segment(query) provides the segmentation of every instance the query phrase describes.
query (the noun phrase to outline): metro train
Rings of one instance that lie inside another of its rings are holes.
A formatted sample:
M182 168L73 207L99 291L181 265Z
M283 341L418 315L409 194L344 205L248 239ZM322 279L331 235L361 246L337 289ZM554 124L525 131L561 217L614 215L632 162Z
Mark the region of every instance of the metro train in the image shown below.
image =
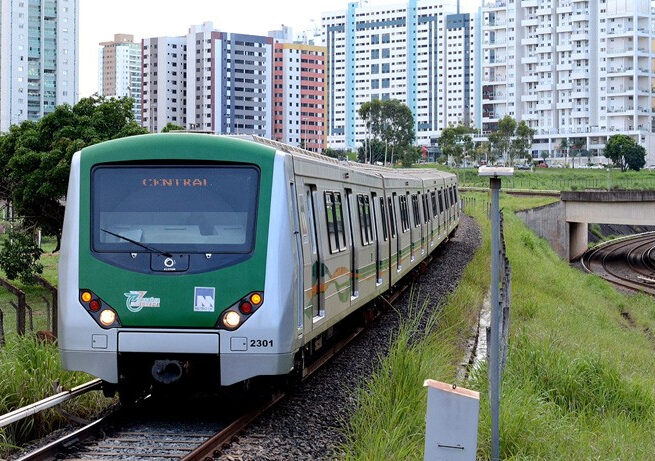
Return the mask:
M73 156L69 181L59 267L59 346L64 369L84 371L103 380L105 392L132 396L134 389L189 380L197 376L219 388L263 376L286 376L303 368L306 358L318 353L338 323L389 290L430 255L457 227L460 215L456 175L429 169L394 169L342 161L255 136L221 136L193 133L139 135L86 147Z

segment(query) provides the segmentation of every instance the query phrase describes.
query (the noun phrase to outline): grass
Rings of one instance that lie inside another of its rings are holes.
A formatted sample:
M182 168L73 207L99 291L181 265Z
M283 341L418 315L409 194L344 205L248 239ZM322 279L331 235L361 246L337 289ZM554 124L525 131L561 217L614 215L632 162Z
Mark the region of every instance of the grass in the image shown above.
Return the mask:
M92 377L84 373L64 371L61 367L57 345L39 342L34 335L17 336L16 331L16 313L8 301L16 301L15 296L0 287L0 307L4 314L4 327L7 343L4 348L0 347L0 414L4 414L54 394L58 386L63 389L69 389L90 380ZM57 409L85 418L96 414L112 402L96 391L72 400L55 409L49 409L0 430L0 459L5 457L18 446L28 441L46 434L69 421ZM19 281L11 282L26 293L26 302L33 308L34 331L47 329L46 313L47 307L42 295L51 301L51 294L41 286L24 285ZM44 267L43 277L51 283L57 286L57 275L58 253L51 253L55 246L55 239L46 237L43 241L44 252L40 260ZM4 273L0 271L0 276L6 278Z
M513 270L512 287L512 318L508 363L504 373L501 406L501 458L516 460L555 459L652 459L655 448L655 333L655 300L645 295L625 295L598 277L580 272L559 259L544 240L536 236L513 214L513 210L526 207L526 199L503 196L500 203L505 209L506 246ZM478 309L488 286L489 248L489 225L482 206L469 209L480 224L485 241L467 268L458 287L442 308L443 316L435 319L440 328L421 342L409 345L405 339L409 326L400 332L389 358L385 359L373 379L358 395L359 406L351 422L343 452L346 459L422 459L426 392L421 386L424 378L453 382L454 365L462 359L462 344L470 331L467 324ZM480 391L481 400L478 445L478 459L490 459L490 421L486 370L484 366L475 372L468 382L458 384ZM466 194L482 200L484 194Z
M607 189L608 185L608 175L606 170L560 168L535 168L534 171L514 170L514 177L503 179L503 188L510 189L553 190L559 191L566 190ZM611 169L609 185L613 189L634 189L638 190L655 189L655 171L647 171L643 170L638 172L631 171L623 172L617 169ZM436 164L422 164L418 167L429 168L437 168L457 173L461 186L488 187L488 179L479 177L477 169L450 169Z
M13 335L8 338L6 346L0 349L0 414L4 414L15 409L54 394L58 386L68 389L88 381L90 377L84 373L70 372L62 370L56 345L39 342L33 335L21 336ZM36 437L45 435L68 421L60 412L53 408L38 413L34 416L0 429L0 460L21 444ZM103 397L101 393L91 392L63 404L60 408L67 412L84 418L96 414L111 401Z

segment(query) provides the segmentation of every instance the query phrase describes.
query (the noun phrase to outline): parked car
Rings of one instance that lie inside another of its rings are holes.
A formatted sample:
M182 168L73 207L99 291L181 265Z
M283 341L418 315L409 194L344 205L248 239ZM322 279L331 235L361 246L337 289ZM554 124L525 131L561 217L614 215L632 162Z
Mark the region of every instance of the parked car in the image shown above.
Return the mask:
M536 165L538 168L548 168L548 164L544 163L540 163Z

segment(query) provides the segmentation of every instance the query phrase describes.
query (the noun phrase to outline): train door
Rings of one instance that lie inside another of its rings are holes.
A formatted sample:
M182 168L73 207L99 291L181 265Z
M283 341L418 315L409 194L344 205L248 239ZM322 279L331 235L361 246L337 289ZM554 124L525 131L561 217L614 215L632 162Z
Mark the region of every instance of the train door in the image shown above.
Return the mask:
M346 204L348 219L348 225L351 244L350 265L350 273L351 297L354 298L358 296L358 277L357 254L353 228L354 224L353 210L356 209L354 204L352 202L353 198L351 189L346 189Z
M424 208L425 198L424 200L425 195L418 192L417 195L417 208L419 216L420 230L421 252L422 256L425 252L427 239L426 235L427 231L425 216L425 206Z
M375 192L371 192L371 196L372 216L374 232L375 257L376 277L376 287L382 283L381 272L381 251L379 235L379 222L377 206L377 195Z
M323 289L324 283L324 266L321 259L321 255L317 219L317 198L316 185L306 185L303 191L299 195L298 199L301 225L301 235L303 259L303 278L305 319L304 330L306 334L312 330L313 320L324 316L324 293Z
M411 219L408 219L409 223L410 247L410 263L415 260L415 248L417 241L416 228L419 224L419 220L417 218L418 205L417 204L417 197L418 196L414 195L409 196L411 208L412 210L411 215Z

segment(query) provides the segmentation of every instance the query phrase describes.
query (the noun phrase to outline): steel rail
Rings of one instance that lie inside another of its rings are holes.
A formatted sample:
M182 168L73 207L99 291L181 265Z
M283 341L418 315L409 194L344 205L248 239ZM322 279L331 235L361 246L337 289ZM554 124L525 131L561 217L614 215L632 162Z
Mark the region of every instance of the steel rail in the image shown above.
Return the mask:
M69 400L76 397L91 391L100 389L102 384L101 379L95 379L70 390L61 392L57 394L0 416L0 428L4 427L8 425L26 418L46 409L56 406Z
M611 268L607 261L608 257L614 254L619 250L628 249L624 263L625 266L637 274L636 277L641 279L645 275L652 275L651 270L646 273L636 268L630 257L634 255L634 251L642 247L653 245L653 240L655 240L655 232L649 232L625 237L612 240L599 245L588 251L580 260L583 267L587 272L594 273L616 285L635 291L644 292L650 294L655 295L655 286L647 281L635 280L628 277ZM643 251L640 259L643 263L645 258L649 258L654 247L650 247ZM598 265L602 268L602 272L595 271L593 265Z

